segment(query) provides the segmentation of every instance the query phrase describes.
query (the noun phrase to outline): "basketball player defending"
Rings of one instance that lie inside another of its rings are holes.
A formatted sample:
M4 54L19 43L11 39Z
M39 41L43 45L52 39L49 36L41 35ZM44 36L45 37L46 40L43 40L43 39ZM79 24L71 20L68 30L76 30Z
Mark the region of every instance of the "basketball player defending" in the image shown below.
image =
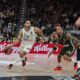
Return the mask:
M57 58L58 64L58 66L53 70L62 70L61 64L61 60L63 56L63 59L71 62L71 61L75 62L75 60L71 58L71 57L76 49L75 48L75 41L79 41L78 40L77 38L72 36L70 33L63 31L62 26L59 24L57 24L56 27L56 32L54 32L55 37L54 35L55 38L53 39L56 39L57 44L62 44L64 46L60 53L59 55L58 53L58 60ZM53 54L51 53L48 55L48 57ZM55 46L54 49L55 51L55 47L57 50L57 46Z
M19 51L19 59L14 62L13 64L9 64L8 68L11 69L13 65L20 61L22 61L22 66L25 66L26 64L27 57L24 56L29 53L33 46L35 42L36 36L36 34L40 35L43 39L44 35L41 29L40 29L36 27L31 26L31 21L30 20L26 20L25 25L24 23L24 28L20 30L20 31L17 38L10 46L11 47L15 45L19 42L21 41L21 43Z

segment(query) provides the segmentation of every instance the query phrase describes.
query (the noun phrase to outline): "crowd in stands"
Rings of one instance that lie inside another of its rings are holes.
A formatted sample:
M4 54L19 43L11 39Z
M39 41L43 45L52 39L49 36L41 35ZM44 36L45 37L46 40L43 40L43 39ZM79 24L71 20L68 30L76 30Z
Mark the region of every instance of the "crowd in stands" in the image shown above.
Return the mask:
M51 0L45 0L47 1L43 0L45 1L40 0L42 1L36 0L36 2L33 2L37 4L33 4L31 8L31 6L30 4L31 10L31 14L29 14L30 18L33 23L34 24L38 26L44 31L45 35L49 35L53 30L54 32L55 27L54 26L56 22L60 22L60 23L63 27L65 30L75 30L75 29L79 30L79 28L76 28L74 24L75 24L76 19L80 16L80 10L79 6L80 8L79 4L80 6L79 0L75 1L76 0L70 0L72 1L68 0L64 1L66 0L53 0L55 1Z
M52 33L55 29L55 26L54 26L56 22L59 22L63 27L63 29L68 30L79 30L80 28L77 27L76 29L75 23L76 19L80 16L80 5L79 7L80 3L79 0L75 1L77 0L65 0L67 1L63 0L34 0L36 1L32 0L26 0L28 1L27 4L27 15L30 19L32 23L33 26L36 26L42 29L45 35L46 36L47 36ZM20 2L19 1L21 0L4 0L0 0L0 34L1 38L3 36L5 37L5 41L7 41L12 40L15 35L16 27L18 27L16 23L17 23L18 20L19 6L14 5L16 4L16 1Z
M17 21L18 9L16 0L0 0L0 41L4 41L2 40L7 41L12 41L14 36L15 36L15 33L17 25L16 23ZM5 39L2 38L3 36L4 38Z

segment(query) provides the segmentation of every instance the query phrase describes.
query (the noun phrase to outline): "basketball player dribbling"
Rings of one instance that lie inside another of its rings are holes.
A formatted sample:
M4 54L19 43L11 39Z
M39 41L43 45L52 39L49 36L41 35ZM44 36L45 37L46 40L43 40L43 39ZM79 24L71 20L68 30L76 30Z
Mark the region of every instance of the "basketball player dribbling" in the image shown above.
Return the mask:
M21 29L16 40L9 46L12 47L17 44L17 43L21 41L21 44L19 50L19 58L13 63L9 64L8 68L10 69L14 66L13 65L20 61L22 61L22 66L25 66L26 65L27 57L25 55L29 53L33 46L35 42L36 36L36 34L41 35L39 36L43 38L44 36L44 35L41 29L37 28L38 27L34 27L31 25L31 21L30 20L26 20L25 25L24 23L24 28Z

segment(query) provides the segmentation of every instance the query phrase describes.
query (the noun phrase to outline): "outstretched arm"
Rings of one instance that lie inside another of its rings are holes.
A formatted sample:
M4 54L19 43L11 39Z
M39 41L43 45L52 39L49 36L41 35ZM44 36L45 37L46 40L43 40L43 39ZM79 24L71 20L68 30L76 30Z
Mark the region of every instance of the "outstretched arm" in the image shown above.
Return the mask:
M67 37L72 39L76 41L76 42L80 42L80 40L76 37L73 36L69 33L66 34Z
M40 37L44 38L44 35L41 29L37 27L34 28L36 34L37 33Z

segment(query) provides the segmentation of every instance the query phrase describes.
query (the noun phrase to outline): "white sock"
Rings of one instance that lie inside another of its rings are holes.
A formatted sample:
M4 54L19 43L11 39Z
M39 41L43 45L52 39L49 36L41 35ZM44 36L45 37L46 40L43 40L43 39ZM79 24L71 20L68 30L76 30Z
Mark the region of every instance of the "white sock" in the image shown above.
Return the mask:
M20 62L26 58L24 57L22 58L18 56L18 59L13 62L13 65L19 62Z
M80 61L78 61L78 68L80 68Z

